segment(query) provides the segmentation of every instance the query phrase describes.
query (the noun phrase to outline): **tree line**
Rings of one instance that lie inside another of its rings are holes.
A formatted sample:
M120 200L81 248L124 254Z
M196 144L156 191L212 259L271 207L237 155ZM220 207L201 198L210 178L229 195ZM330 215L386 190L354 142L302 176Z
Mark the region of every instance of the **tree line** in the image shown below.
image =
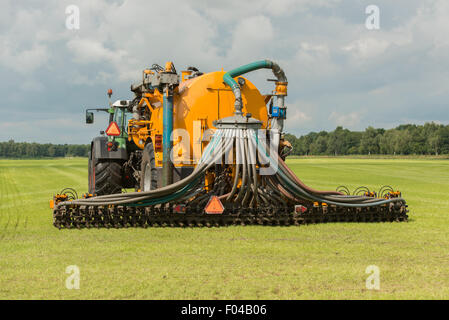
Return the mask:
M286 134L286 138L293 146L292 155L363 155L374 154L397 155L430 155L449 154L449 125L442 125L431 122L423 125L405 124L389 130L369 127L363 131L351 131L340 126L333 131L314 132L298 137L291 134ZM57 157L87 157L90 145L48 144L17 142L12 140L5 142L0 142L0 158L34 158Z
M91 145L59 144L45 144L21 142L15 142L13 139L6 142L0 142L0 157L7 158L25 158L68 157L87 157Z
M292 144L293 148L292 154L297 155L363 155L374 154L397 155L408 155L412 154L421 155L430 155L449 154L449 125L443 125L432 122L423 125L405 124L392 129L382 129L370 127L366 128L365 131L351 131L340 126L331 132L322 131L320 132L313 132L299 137L289 134L286 135L286 139Z

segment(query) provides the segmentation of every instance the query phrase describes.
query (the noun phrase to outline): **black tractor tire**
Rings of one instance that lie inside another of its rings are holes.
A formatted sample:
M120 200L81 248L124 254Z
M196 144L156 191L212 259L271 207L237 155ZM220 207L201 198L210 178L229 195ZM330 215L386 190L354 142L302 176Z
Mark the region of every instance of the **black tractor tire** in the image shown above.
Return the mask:
M89 155L88 168L88 192L93 195L105 195L110 194L121 193L122 187L122 183L123 179L122 177L123 169L121 161L104 159L94 159L91 155L95 153L90 151Z
M140 191L148 191L152 190L157 189L158 180L158 176L157 169L155 163L155 156L153 144L152 142L148 142L145 146L142 153L141 169L140 182Z
M93 194L100 195L105 195L110 194L121 193L122 187L122 174L123 168L121 163L117 161L111 160L98 160L94 168L93 174L94 178L95 193Z

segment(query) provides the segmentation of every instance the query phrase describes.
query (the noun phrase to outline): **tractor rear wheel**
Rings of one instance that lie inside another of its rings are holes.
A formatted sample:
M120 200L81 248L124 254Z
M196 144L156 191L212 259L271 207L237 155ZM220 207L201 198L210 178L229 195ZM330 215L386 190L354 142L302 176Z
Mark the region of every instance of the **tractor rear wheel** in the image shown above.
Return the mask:
M97 195L103 195L110 194L121 193L122 185L122 166L119 162L112 160L98 160L94 168L94 172L93 173L94 177L95 193Z
M157 171L155 163L155 155L152 141L145 145L142 153L141 170L140 189L143 191L148 191L152 190L157 189Z
M104 159L94 159L92 155L95 152L90 152L89 157L88 166L89 182L88 189L90 194L95 195L104 195L108 194L121 193L122 187L122 173L123 169L120 161Z

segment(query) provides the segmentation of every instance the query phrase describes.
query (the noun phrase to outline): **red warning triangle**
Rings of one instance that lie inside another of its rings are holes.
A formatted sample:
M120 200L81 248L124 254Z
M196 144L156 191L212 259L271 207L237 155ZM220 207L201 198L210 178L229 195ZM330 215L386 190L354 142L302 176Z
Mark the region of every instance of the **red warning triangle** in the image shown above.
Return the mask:
M205 208L205 212L208 214L222 214L224 210L224 206L223 205L217 196L212 196L209 200Z
M120 133L120 129L116 122L111 122L108 127L106 131L106 134L109 136L119 136L121 132Z

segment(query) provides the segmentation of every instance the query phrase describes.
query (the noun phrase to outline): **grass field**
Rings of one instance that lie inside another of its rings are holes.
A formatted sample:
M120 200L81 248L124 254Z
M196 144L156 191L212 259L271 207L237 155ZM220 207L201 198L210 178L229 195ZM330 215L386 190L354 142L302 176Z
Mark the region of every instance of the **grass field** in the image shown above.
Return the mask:
M54 193L65 187L74 187L81 193L86 191L87 175L87 159L35 160L0 160L0 299L262 299L449 299L449 160L380 159L374 160L328 158L288 160L289 165L309 186L331 190L342 183L352 190L361 184L377 189L385 183L401 190L409 205L411 220L407 223L377 223L371 224L339 223L293 227L240 227L180 229L163 228L106 230L58 230L53 227L48 201ZM365 286L367 265L377 265L380 269L380 290L368 290ZM64 284L68 276L65 272L68 265L78 265L81 277L79 290L68 290Z

